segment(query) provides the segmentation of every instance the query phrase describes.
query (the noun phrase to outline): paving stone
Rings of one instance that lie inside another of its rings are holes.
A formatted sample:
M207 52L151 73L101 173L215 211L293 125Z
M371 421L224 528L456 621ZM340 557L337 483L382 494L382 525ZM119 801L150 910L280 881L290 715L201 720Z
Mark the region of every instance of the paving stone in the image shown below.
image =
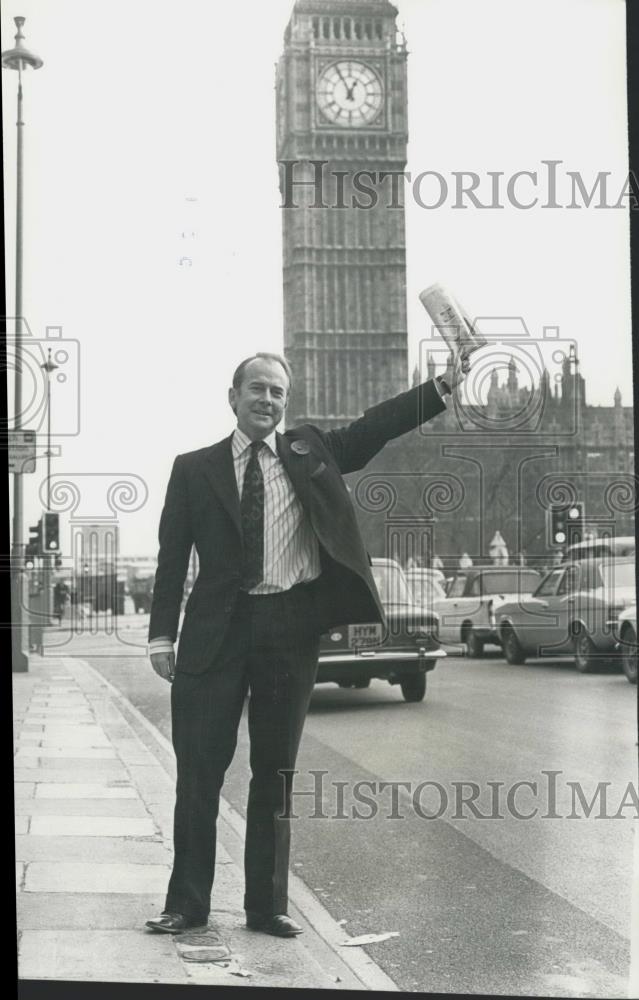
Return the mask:
M170 936L150 933L137 935L127 931L40 930L24 932L21 938L18 969L20 978L116 982L187 982L187 977Z
M36 929L76 929L84 930L88 927L94 930L105 929L110 930L127 929L143 930L146 920L159 914L164 908L166 884L160 893L136 895L131 894L103 893L74 894L71 907L67 895L59 892L47 893L21 893L18 902L18 923L21 931ZM146 946L146 934L142 941Z
M54 731L45 726L45 731L40 738L36 735L36 739L41 739L41 746L46 747L73 748L78 747L83 749L93 747L98 748L111 746L110 741L102 729L98 727L90 730L88 726L83 730L65 727Z
M156 833L155 825L150 818L134 817L61 815L59 816L32 816L30 823L30 835L84 836L143 837L154 837Z
M29 782L22 781L14 783L14 795L15 799L26 799L33 798L35 790L35 783L30 781Z
M86 697L82 694L74 695L70 694L62 696L55 695L45 696L34 696L31 700L30 704L35 708L39 708L42 710L51 709L86 708L87 704Z
M130 783L129 773L118 760L86 761L80 761L81 766L71 766L74 762L65 760L59 761L42 761L43 767L17 767L14 772L14 781L18 782L53 783L76 783L78 778L87 777L104 784L119 782ZM90 774L78 773L90 770ZM51 764L61 765L51 768ZM88 763L92 764L90 768L86 767Z
M90 725L95 724L95 719L92 715L86 714L86 715L55 717L56 718L41 716L26 717L29 722L33 720L34 723L40 724L44 727L49 725L53 722L57 724L73 726L80 725Z
M44 733L51 733L56 734L70 732L76 734L80 734L93 735L104 731L101 725L96 721L95 717L91 716L89 720L67 719L51 719L42 724Z
M15 705L21 707L30 700L34 690L34 686L24 686L16 684L14 676L12 686L12 700Z
M37 769L39 766L39 759L34 757L21 757L19 761L17 759L17 753L14 753L14 763L18 763L21 769L26 769L30 768Z
M31 862L28 866L24 887L25 892L104 893L160 894L165 891L170 873L170 867L165 865L118 863L48 862Z
M42 783L36 787L35 798L44 799L133 799L139 797L137 789L131 786L102 784L60 783Z
M157 767L156 759L141 750L137 753L132 752L124 753L120 753L120 749L118 745L118 754L126 767L137 766Z
M76 685L59 683L55 685L47 685L39 686L36 690L36 697L42 697L46 698L58 696L65 696L70 694L77 695L82 695L80 688Z
M71 775L72 779L82 772L90 772L90 778L96 778L107 774L116 777L128 777L128 773L122 762L115 757L109 758L99 758L59 757L50 757L34 758L28 757L24 758L18 763L21 768L34 768L43 774L57 771ZM43 776L37 780L47 780Z
M17 860L15 866L15 871L16 891L22 891L22 887L25 870L25 864Z
M151 762L157 766L157 760L149 750L138 739L118 739L118 754L123 760L127 760L134 764L143 764L146 762Z
M14 740L14 744L17 747L21 747L27 745L33 745L40 746L43 738L42 733L37 733L27 732L22 730Z
M15 816L15 831L16 835L27 834L29 827L29 816Z
M61 700L74 699L85 699L86 697L81 685L74 681L63 685L69 690L61 691L58 687L58 690L52 690L52 686L43 681L33 690L32 701L48 700L54 698Z
M75 716L66 719L53 717L48 719L44 724L45 729L50 729L56 732L67 730L74 732L86 732L90 733L98 729L102 730L100 723L92 713L87 713L91 717L85 720L79 719Z
M175 792L175 780L167 774L165 770L157 762L153 768L146 765L131 765L128 769L135 786L139 787L144 797L149 796L173 799Z
M145 840L135 840L116 837L92 837L70 836L61 837L42 835L37 836L19 835L15 839L15 854L16 860L27 862L32 861L57 861L88 862L95 863L97 857L101 863L122 863L172 865L172 851L161 842Z
M75 816L112 817L128 818L133 817L148 817L148 813L142 800L138 798L120 799L57 799L36 798L15 801L15 815L20 816L28 815L37 816Z
M116 755L114 750L109 747L86 747L82 746L58 747L26 747L21 747L15 759L17 763L30 757L38 757L43 758L48 757L90 759L113 759Z
M49 709L37 708L31 707L25 715L25 720L34 721L38 720L45 724L50 721L71 722L80 721L85 719L90 723L95 722L95 717L89 708L85 706L74 709Z
M59 700L59 696L48 696L47 698L31 699L28 704L28 711L35 713L50 714L54 714L58 713L63 714L67 712L71 715L92 710L90 704L84 694L78 694L72 704L61 704ZM51 704L53 697L57 697L57 703Z

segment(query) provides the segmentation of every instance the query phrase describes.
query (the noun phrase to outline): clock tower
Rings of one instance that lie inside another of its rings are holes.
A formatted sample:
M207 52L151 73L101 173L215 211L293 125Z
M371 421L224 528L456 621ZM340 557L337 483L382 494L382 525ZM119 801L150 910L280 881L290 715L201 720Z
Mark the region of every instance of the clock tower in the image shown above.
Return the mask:
M308 421L325 428L336 427L360 415L368 406L408 388L405 252L404 184L407 138L406 47L396 28L397 9L387 0L297 0L285 33L284 50L277 67L277 144L283 224L284 348L293 372L293 390L287 413L289 423Z

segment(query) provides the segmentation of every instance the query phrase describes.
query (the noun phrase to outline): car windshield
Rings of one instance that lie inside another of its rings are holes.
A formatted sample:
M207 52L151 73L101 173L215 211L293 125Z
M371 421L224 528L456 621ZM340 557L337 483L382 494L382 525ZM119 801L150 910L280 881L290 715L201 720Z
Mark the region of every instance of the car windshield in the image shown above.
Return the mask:
M448 592L447 590L448 597L457 597L463 595L466 585L466 576L460 576L452 579L449 585Z
M600 569L604 584L607 588L624 587L634 587L636 578L635 575L635 566L634 562L619 562L612 559L601 562Z
M558 568L549 572L548 574L540 584L535 593L540 596L550 596L555 594L559 583L563 576L564 572L563 568Z
M410 577L409 583L417 603L423 604L433 600L444 598L446 595L444 589L439 581L431 577Z
M414 601L403 572L398 565L378 564L373 564L372 569L374 580L383 604L397 604L412 605Z
M539 582L539 574L533 570L512 571L492 572L483 575L482 588L483 593L487 595L505 593L525 593L534 591Z

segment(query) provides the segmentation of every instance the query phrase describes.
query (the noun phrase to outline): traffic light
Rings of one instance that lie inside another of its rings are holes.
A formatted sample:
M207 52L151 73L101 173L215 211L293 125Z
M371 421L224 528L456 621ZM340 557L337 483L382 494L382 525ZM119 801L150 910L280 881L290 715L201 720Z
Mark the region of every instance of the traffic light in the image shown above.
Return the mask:
M29 527L29 537L25 549L25 565L28 570L34 567L36 558L41 555L42 547L42 530L43 524L41 518L36 525Z
M584 502L577 501L568 505L553 505L549 510L549 546L564 546L576 543L583 540L584 520Z
M44 554L59 552L59 513L46 512L43 516L43 550Z

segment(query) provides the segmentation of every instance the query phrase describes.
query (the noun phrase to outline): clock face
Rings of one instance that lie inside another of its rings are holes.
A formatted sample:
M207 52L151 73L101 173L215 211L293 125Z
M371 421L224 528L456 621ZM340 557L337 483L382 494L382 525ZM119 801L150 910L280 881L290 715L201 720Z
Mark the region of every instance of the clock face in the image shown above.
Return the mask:
M376 72L369 66L361 62L352 60L344 60L335 63L324 69L319 78L317 86L317 103L323 115L329 122L346 127L359 127L372 123L379 113L383 102L383 94L381 81Z

